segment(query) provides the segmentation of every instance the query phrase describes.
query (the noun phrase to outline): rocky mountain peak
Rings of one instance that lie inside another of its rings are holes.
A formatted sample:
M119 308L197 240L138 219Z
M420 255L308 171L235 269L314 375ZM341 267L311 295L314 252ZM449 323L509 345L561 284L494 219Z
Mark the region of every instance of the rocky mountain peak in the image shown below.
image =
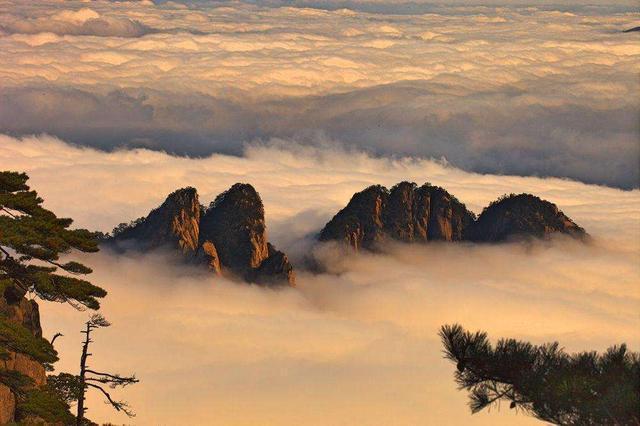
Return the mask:
M108 241L123 249L134 248L146 251L162 247L174 248L181 252L184 260L208 265L210 270L219 275L232 275L247 281L270 285L283 284L295 285L295 277L292 266L286 255L268 243L263 203L257 191L250 184L238 183L221 194L205 209L199 204L197 191L191 187L178 190L169 195L163 204L149 213L148 217L139 219L128 225L123 225L114 231L114 236Z
M355 194L351 199L346 207L336 214L321 232L319 237L321 241L336 240L344 241L356 250L362 247L371 247L384 238L383 212L386 208L389 195L389 191L381 185L375 185Z
M196 189L192 187L186 187L175 191L168 196L161 206L151 211L146 218L141 218L128 225L119 225L120 231L116 228L113 239L126 245L128 241L140 244L141 250L149 250L164 246L171 246L177 248L184 253L193 253L198 248L199 226L201 210Z
M585 230L576 224L552 203L530 194L522 194L517 195L513 194L503 197L489 205L482 213L474 226L473 235L473 240L491 242L503 241L513 239L534 237L544 239L553 234L564 234L578 238L583 238L587 236Z
M204 214L201 221L201 232L200 239L201 243L208 241L215 245L221 263L235 271L244 274L260 265L269 255L263 203L259 195L251 185L237 183L228 190L219 195Z
M337 240L345 243L357 251L361 248L374 249L380 242L389 239L405 242L452 241L464 241L495 242L521 237L545 238L555 233L561 233L576 237L585 237L585 231L560 211L554 204L529 194L512 195L500 199L486 208L478 220L458 199L443 188L426 183L419 187L413 182L402 181L389 190L379 185L369 187L353 196L349 203L332 218L322 230L319 237L321 241Z
M320 233L320 241L336 240L343 241L356 250L363 248L373 248L378 243L386 239L391 239L406 242L425 242L431 240L455 241L464 239L475 216L461 203L444 189L428 184L418 187L415 183L404 181L393 186L390 191L381 185L372 186L354 195L346 207L336 214Z

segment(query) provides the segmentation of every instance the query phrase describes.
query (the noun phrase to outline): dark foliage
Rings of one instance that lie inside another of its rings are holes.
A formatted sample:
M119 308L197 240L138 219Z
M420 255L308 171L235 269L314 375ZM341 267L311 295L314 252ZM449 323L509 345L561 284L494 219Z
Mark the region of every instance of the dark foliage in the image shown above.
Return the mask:
M43 200L27 185L27 174L6 171L0 173L0 309L0 359L6 360L14 353L22 354L50 369L53 362L57 361L57 354L51 343L41 337L38 307L35 301L26 299L25 295L32 295L46 301L65 302L79 309L99 309L98 299L106 295L105 290L80 277L92 273L90 268L76 261L62 261L60 256L68 256L74 251L95 253L98 249L94 234L84 229L70 229L72 219L58 217L52 212L42 207ZM34 388L32 379L15 370L8 370L2 362L0 368L0 383L8 387L17 396L16 419L34 418L50 422L69 424L69 405L48 387Z
M69 404L77 402L79 398L81 391L80 376L67 373L60 373L56 375L49 375L47 379L47 385L53 392L57 393L59 398Z
M520 409L541 420L561 425L640 425L640 355L628 351L624 344L609 348L605 353L587 352L567 354L556 342L539 346L512 339L501 339L492 347L485 332L466 332L460 325L442 326L439 334L444 346L445 357L456 363L455 381L461 389L469 390L470 406L473 414L500 401L507 401L511 409Z
M91 273L91 269L75 261L60 263L60 256L75 250L86 252L95 252L99 250L92 233L84 229L69 230L72 220L67 218L59 218L52 212L42 207L43 200L26 185L28 178L26 174L13 172L0 172L0 282L5 282L4 296L9 300L18 300L29 292L44 300L69 303L79 308L99 309L99 303L97 299L106 295L106 291L77 276ZM58 269L64 273L57 273Z
M113 229L111 233L111 237L118 237L135 228L142 223L145 219L145 217L140 217L128 223L124 222L119 224L115 227Z
M46 386L40 389L31 389L26 392L24 397L18 402L16 410L16 417L26 419L33 417L44 420L48 424L60 424L69 425L74 423L74 416L69 412L70 406L62 399L60 399L58 394Z

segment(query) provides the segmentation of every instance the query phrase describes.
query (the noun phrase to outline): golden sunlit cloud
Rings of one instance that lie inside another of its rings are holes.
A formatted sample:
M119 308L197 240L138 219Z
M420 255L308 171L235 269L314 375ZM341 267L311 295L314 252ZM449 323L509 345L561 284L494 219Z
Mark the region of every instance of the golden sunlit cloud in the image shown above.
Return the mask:
M471 416L466 410L465 394L457 391L452 380L453 367L442 358L436 329L444 323L459 322L472 329L485 329L493 336L519 337L538 343L557 340L570 351L597 349L625 341L636 351L640 346L638 277L640 273L640 190L624 191L565 180L471 174L438 162L410 158L382 159L330 147L311 148L278 141L265 145L248 146L243 157L216 155L201 159L182 158L147 150L104 152L71 146L47 136L18 139L1 136L0 167L25 170L50 209L77 219L77 225L105 229L145 214L175 188L187 185L197 186L204 203L236 181L253 183L264 199L270 238L295 258L312 247L312 236L355 192L372 183L390 185L404 179L443 185L476 212L501 193L532 192L552 201L594 236L592 245L561 240L524 246L517 244L479 246L460 244L390 247L385 254L338 255L329 245L314 248L329 272L317 275L298 268L298 287L278 291L226 281L198 269L173 264L165 254L118 256L105 251L85 258L95 271L93 280L110 291L102 311L115 325L95 335L95 365L137 372L143 381L126 394L138 412L134 424L394 424L441 423L444 418L452 424L534 424L535 420L505 410ZM75 372L80 336L75 333L85 315L59 305L46 304L42 307L45 336L61 330L66 336L55 343L63 358L56 368ZM92 396L88 416L117 423L127 422Z

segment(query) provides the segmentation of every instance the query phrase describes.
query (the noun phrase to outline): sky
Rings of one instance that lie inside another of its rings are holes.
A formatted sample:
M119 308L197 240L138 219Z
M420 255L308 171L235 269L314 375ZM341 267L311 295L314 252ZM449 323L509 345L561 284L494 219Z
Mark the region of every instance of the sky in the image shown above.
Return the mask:
M114 325L95 334L93 367L127 374L135 371L142 382L117 393L134 407L138 415L132 420L114 412L93 393L88 401L90 419L121 424L158 425L194 424L263 425L403 425L426 424L465 425L533 425L542 423L503 407L471 416L464 392L458 391L452 377L456 366L443 359L437 333L439 326L457 322L472 330L486 330L493 341L511 336L538 344L557 340L568 351L599 350L625 341L633 351L640 349L640 190L627 191L562 179L472 174L442 162L409 157L380 158L334 146L312 147L281 140L247 146L242 156L216 154L203 158L184 158L146 149L105 152L71 145L51 136L16 138L0 135L0 168L25 170L49 209L76 219L75 225L107 231L119 223L145 215L177 187L195 186L204 205L235 182L252 182L264 200L268 239L290 256L297 267L297 287L276 290L227 281L177 263L166 253L121 256L106 251L78 258L95 269L91 280L110 291L100 310ZM330 245L316 246L312 237L347 202L353 193L377 182L389 186L402 180L426 181L445 187L476 213L503 193L529 192L551 201L593 236L591 244L560 239L531 245L507 244L500 245L444 244L390 246L385 253L346 255ZM76 372L81 342L80 325L89 315L62 304L40 303L45 337L63 332L55 347L62 354L56 370ZM310 253L328 269L326 273L314 274L299 267L301 257Z
M275 290L227 281L175 262L168 253L123 256L105 251L79 258L95 269L91 280L109 290L101 311L114 325L96 332L92 363L98 369L137 374L142 382L116 394L130 402L138 415L133 420L111 410L96 394L90 395L88 416L95 421L142 425L416 425L533 425L542 423L504 406L472 416L453 380L455 366L442 358L438 327L457 322L471 330L486 330L492 340L510 336L539 344L556 340L569 351L598 350L623 342L640 351L640 96L640 34L621 31L639 25L636 0L539 1L485 0L441 2L361 0L175 1L0 1L0 170L24 170L50 210L73 219L76 226L107 232L117 225L145 215L175 189L193 185L205 205L236 182L252 183L264 200L269 240L288 254L297 270L297 287ZM552 202L594 237L589 245L561 239L527 245L431 244L427 246L390 245L383 253L344 254L332 245L318 245L313 237L353 194L372 184L392 185L404 180L443 186L476 213L503 194L529 192ZM57 371L76 372L82 336L78 332L88 313L44 302L40 306L45 337L59 332ZM320 274L302 270L302 259L311 253L327 270Z
M2 0L0 10L0 132L17 137L46 133L76 144L110 150L120 147L144 147L190 157L219 153L241 155L245 144L278 138L315 147L329 141L378 156L409 156L444 159L464 170L482 173L560 177L627 189L639 187L639 112L639 34L621 31L639 25L635 1L581 1L554 7L554 2L483 1L446 3L361 1L175 2L46 1L28 2Z

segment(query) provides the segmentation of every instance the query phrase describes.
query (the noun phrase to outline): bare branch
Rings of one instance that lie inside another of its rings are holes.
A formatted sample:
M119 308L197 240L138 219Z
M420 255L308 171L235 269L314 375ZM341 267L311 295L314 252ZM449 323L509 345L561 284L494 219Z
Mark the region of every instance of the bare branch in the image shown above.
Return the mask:
M130 409L127 402L123 401L117 401L113 400L109 393L105 391L101 386L95 385L91 383L86 383L86 386L95 388L101 391L108 401L117 411L121 411L125 413L128 417L134 417L135 413Z
M91 373L102 377L95 377L87 378L87 380L93 380L97 381L101 383L110 384L114 386L126 386L130 384L134 384L140 382L135 376L127 377L120 376L119 374L112 374L99 372L89 369L85 369L85 373Z
M55 341L58 337L62 337L65 335L61 334L63 333L57 332L52 338L50 342L51 346L52 344L52 347Z

